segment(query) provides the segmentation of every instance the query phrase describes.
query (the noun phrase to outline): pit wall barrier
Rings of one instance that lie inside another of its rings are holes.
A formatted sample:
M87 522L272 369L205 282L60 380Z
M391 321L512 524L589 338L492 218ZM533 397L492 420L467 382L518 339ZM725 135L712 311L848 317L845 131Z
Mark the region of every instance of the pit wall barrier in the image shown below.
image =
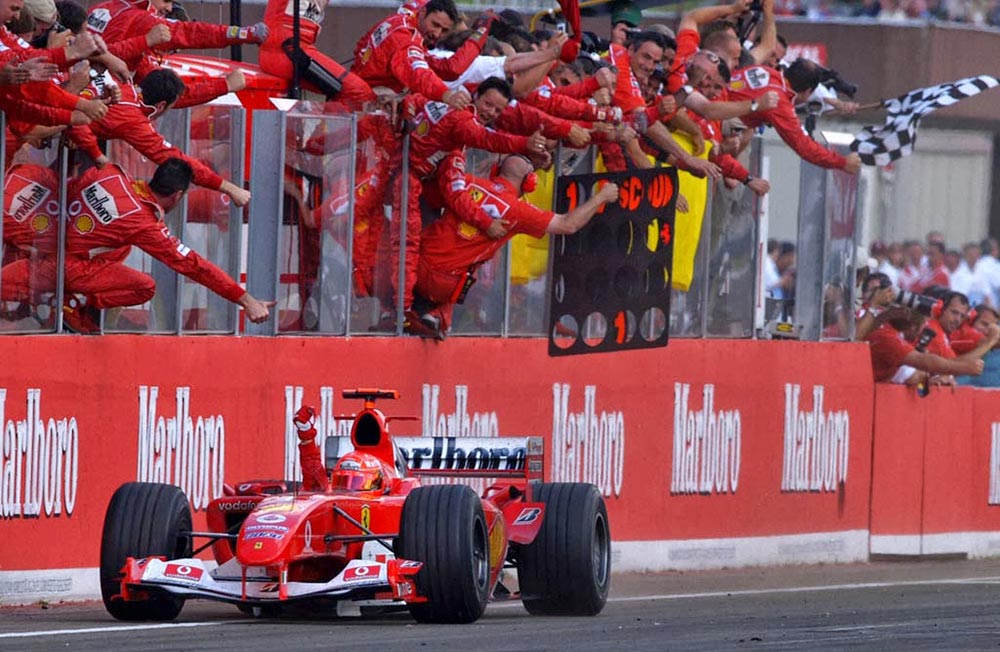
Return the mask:
M3 604L98 597L97 567L104 511L115 488L127 481L167 481L180 485L191 499L197 529L204 526L204 507L229 484L256 478L295 477L298 468L291 416L302 401L318 407L321 435L348 435L350 421L335 418L360 407L340 397L344 388L379 386L399 389L401 400L381 404L386 414L419 416L421 421L394 422L394 434L450 437L543 435L546 442L546 477L553 481L593 481L607 498L616 571L685 569L866 560L871 551L909 554L941 549L988 555L995 520L992 441L1000 437L1000 408L990 392L964 388L919 399L899 388L873 387L865 345L797 342L677 340L664 349L551 359L544 339L457 338L440 344L413 338L178 338L122 335L101 337L28 336L0 339L0 536L0 600Z

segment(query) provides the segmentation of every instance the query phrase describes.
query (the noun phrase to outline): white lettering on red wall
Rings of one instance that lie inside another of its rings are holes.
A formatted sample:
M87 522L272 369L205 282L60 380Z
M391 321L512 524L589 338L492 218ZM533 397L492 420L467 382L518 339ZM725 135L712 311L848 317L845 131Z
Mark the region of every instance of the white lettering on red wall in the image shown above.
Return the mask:
M158 414L159 386L139 386L139 411L137 480L143 482L159 482L176 485L185 492L194 510L205 509L211 500L222 495L225 469L225 426L222 414L190 417L190 387L176 387L173 415L166 418Z
M670 490L672 494L690 494L735 493L738 487L741 464L741 417L739 409L714 411L714 384L708 384L703 387L701 410L694 411L689 409L690 384L675 382L673 453Z
M846 482L848 471L850 432L850 417L846 410L824 412L824 385L813 386L812 410L800 411L800 385L785 383L784 439L782 483L780 490L798 492L821 491L835 491L841 482Z
M439 413L440 386L424 384L422 388L422 437L499 437L498 418L496 412L474 412L470 414L468 408L469 389L466 385L455 385L455 412L444 414Z
M298 436L293 421L294 414L303 404L304 392L302 386L285 386L284 391L285 416L284 439L284 479L301 481L302 477L299 459ZM352 424L350 419L335 419L333 414L334 398L334 388L324 385L319 391L320 399L316 417L317 443L322 448L326 438L335 436L349 437ZM317 406L313 402L305 401L306 404Z
M991 443L989 477L989 505L1000 505L1000 423L996 422L991 424Z
M77 495L79 452L79 436L76 417L43 420L41 416L41 389L32 388L27 390L25 419L16 421L6 417L7 389L0 389L0 424L2 431L0 438L0 515L4 518L72 515Z
M441 390L438 384L422 384L421 437L443 437L447 438L476 437L499 438L498 414L493 411L469 412L469 390L467 385L455 385L455 411L441 414L440 407ZM458 483L467 485L481 495L490 483L485 479L462 478L422 478L422 484L447 484ZM463 442L451 440L460 446Z
M596 387L588 384L584 390L583 411L570 413L569 402L571 388L569 384L554 383L553 388L554 401L552 445L552 480L556 482L589 482L597 486L604 496L619 496L622 488L624 463L625 431L623 412L596 412Z

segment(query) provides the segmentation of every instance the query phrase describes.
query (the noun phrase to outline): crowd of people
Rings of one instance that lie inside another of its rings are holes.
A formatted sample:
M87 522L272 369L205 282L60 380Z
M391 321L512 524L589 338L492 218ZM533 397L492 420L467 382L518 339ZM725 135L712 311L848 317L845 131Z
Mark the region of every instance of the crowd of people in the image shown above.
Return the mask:
M75 150L68 206L66 319L74 330L95 331L98 309L135 304L154 291L151 281L137 278L121 264L132 243L245 308L252 322L267 320L271 304L237 292L223 273L171 236L161 218L190 183L222 193L238 207L252 200L240 180L226 180L209 165L174 148L155 129L155 119L172 107L195 106L246 86L238 69L224 78L180 76L164 64L164 55L177 50L245 43L260 45L260 69L326 98L327 111L363 111L358 130L353 253L355 294L377 298L391 327L401 302L404 331L441 339L448 330L452 306L463 299L481 266L514 234L569 233L582 227L616 193L612 183L564 215L527 205L523 197L535 185L535 172L551 168L555 146L600 148L600 170L614 171L668 165L761 195L770 191L769 181L753 177L739 160L755 127L771 125L804 160L856 174L861 159L826 149L804 134L794 110L821 86L822 68L802 58L783 66L785 46L775 27L773 0L763 2L757 32L737 35L739 21L752 9L750 0L697 8L683 14L677 27L644 24L640 10L624 0L615 3L606 39L592 34L569 35L561 17L533 26L515 11L486 12L474 18L461 14L452 0L409 0L360 38L349 70L315 47L327 8L325 0L299 2L300 40L295 42L293 3L269 0L263 22L248 27L188 22L170 0L107 0L85 10L73 0L1 0L0 105L8 117L2 300L29 305L51 299L54 255L53 175L43 165L13 164L16 152L62 139ZM110 161L104 142L120 138L180 181L144 185L117 161ZM187 263L162 254L168 247L139 238L121 217L137 205ZM476 177L465 168L468 147L498 154L490 174ZM387 239L394 270L405 255L405 275L380 284L375 272ZM107 246L81 247L78 238L103 239ZM409 157L404 166L402 140L409 135ZM88 270L86 275L68 273L77 262ZM90 167L101 170L97 180L85 175Z
M848 19L852 18L871 19L883 22L895 22L907 20L933 20L995 26L1000 26L1000 3L995 0L860 0L848 1L826 0L780 0L775 7L779 15L795 15L807 17L814 21L835 18Z
M940 231L930 231L924 244L916 240L900 243L872 242L861 288L862 307L858 313L855 338L870 342L875 380L924 387L935 385L964 384L985 387L1000 387L1000 258L1000 246L994 237L964 244L961 252L948 248Z

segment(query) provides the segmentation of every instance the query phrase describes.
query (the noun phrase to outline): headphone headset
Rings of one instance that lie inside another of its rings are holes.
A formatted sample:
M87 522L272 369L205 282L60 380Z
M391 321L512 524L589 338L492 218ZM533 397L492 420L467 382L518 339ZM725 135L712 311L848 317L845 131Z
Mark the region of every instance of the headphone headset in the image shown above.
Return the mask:
M534 165L527 156L520 154L511 154L505 157L499 158L493 166L490 173L491 177L496 177L500 176L500 169L505 161L512 157L517 157L522 158L532 164L532 171L527 174L523 179L519 190L519 195L529 194L538 188L538 176L534 170Z

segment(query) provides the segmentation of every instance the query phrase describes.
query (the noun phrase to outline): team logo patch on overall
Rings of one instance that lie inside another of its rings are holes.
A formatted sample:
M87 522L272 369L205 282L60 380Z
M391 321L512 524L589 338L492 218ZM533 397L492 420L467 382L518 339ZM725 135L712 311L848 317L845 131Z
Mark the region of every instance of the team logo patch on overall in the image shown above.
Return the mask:
M140 210L140 205L131 195L124 179L115 175L93 183L82 190L81 197L84 205L93 215L98 222L107 225L117 219L128 216Z
M33 180L15 173L9 176L4 186L4 191L10 199L6 212L15 222L22 223L37 213L52 194L51 190L45 186Z

